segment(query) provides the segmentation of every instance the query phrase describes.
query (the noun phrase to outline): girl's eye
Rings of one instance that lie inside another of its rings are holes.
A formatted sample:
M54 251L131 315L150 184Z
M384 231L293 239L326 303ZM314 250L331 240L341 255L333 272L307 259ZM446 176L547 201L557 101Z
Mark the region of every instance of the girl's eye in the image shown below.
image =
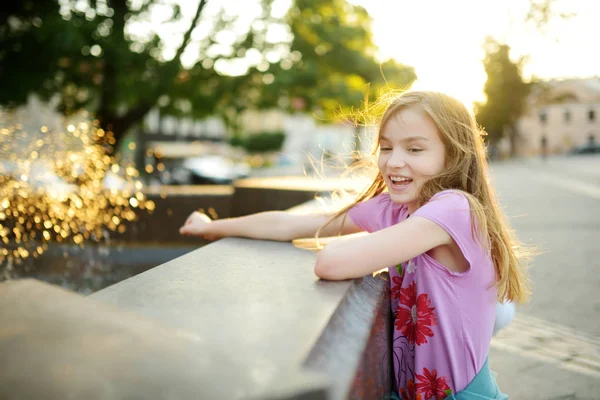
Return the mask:
M392 149L388 147L384 147L380 148L380 151L391 151Z
M411 148L410 147L409 152L417 153L423 151L423 149L419 148Z

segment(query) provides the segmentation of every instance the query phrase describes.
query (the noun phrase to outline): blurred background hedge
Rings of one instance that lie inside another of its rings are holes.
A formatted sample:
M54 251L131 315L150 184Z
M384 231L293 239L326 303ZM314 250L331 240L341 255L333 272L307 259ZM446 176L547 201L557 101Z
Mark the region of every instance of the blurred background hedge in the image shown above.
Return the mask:
M235 135L230 138L229 142L231 146L241 147L250 153L258 153L276 151L281 150L285 139L285 134L281 131L270 132L266 131L251 135L245 136L239 135Z

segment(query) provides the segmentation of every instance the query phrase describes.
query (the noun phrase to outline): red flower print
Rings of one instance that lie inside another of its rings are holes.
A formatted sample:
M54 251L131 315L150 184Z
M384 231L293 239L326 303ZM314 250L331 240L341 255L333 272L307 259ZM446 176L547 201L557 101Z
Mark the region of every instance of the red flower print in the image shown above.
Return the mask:
M404 288L401 289L400 302L403 305L409 308L411 308L415 305L416 293L416 283L412 282L408 287Z
M423 375L415 374L418 381L417 386L418 393L422 393L425 399L432 399L441 400L448 396L452 392L447 382L447 378L443 376L437 377L437 369L430 371L426 368L423 368Z
M406 390L403 388L400 389L400 395L402 400L422 400L422 396L418 393L416 393L416 388L414 383L412 379L408 379L407 386Z
M393 277L392 280L392 290L391 295L393 299L399 299L400 297L400 292L402 283L402 279L399 277Z
M395 324L396 328L405 336L410 343L414 343L420 345L428 342L426 337L431 337L435 335L430 327L436 325L435 308L431 306L431 302L426 293L420 294L417 298L416 289L416 283L414 282L406 288L400 289L400 293L399 304Z

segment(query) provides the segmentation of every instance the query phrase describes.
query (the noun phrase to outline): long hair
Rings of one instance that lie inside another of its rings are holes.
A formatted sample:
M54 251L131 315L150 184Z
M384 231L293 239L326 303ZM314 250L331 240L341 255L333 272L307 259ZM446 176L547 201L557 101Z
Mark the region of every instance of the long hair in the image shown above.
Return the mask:
M526 301L530 293L530 289L525 267L535 252L531 249L520 244L502 212L494 190L489 180L485 146L483 138L485 133L478 125L474 117L460 101L442 93L427 91L407 91L394 98L385 110L379 124L379 131L372 155L378 155L380 134L387 121L401 110L410 106L420 107L436 124L446 151L446 164L443 172L433 177L424 184L419 194L419 204L423 205L435 194L443 190L452 189L461 191L468 199L473 219L472 234L479 236L481 243L489 249L495 269L498 299L520 302ZM338 217L346 215L347 211L357 204L370 199L386 191L386 185L383 177L379 171L372 183L349 205L337 212L317 233L317 239L322 228Z

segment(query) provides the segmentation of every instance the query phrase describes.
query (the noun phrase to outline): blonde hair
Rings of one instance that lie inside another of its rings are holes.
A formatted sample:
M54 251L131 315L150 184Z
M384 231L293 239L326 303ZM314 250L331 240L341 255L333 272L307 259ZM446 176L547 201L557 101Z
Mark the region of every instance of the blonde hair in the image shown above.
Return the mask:
M425 204L435 194L443 190L452 189L461 191L469 201L471 211L474 216L472 228L473 236L478 232L483 245L489 249L496 273L496 282L499 299L520 302L526 301L530 293L528 278L525 272L525 267L534 254L533 249L520 244L505 218L488 177L488 168L485 145L483 139L485 133L477 124L474 117L461 102L443 93L427 91L407 91L393 98L388 104L380 120L379 131L372 155L377 155L379 147L379 136L387 121L401 110L408 107L418 107L431 118L439 130L446 153L446 162L445 171L433 177L424 184L419 195L419 204ZM348 210L358 203L368 200L386 191L386 185L382 175L379 171L372 182L353 202L336 213L317 233L317 240L322 228L339 216L345 216ZM375 107L381 107L381 100Z

